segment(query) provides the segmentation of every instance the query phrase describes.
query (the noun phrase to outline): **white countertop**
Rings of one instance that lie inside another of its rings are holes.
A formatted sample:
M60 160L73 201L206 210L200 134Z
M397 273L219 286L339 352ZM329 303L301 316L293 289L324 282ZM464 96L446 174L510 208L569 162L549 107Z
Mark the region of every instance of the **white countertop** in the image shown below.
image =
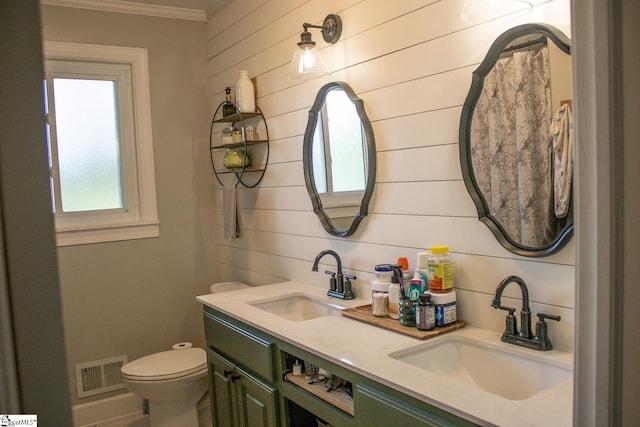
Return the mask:
M467 325L462 329L423 341L339 315L327 316L304 321L291 321L248 304L259 300L283 296L294 293L301 293L348 307L354 307L371 303L367 298L344 301L327 297L325 289L296 282L285 282L224 293L197 296L197 300L202 303L280 339L323 358L446 411L483 425L520 426L572 426L573 377L524 400L510 400L411 365L390 357L391 353L428 342L433 342L453 334L483 340L497 346L506 346L509 351L515 349L541 358L572 365L573 354L554 350L543 352L525 349L501 342L500 334ZM505 376L504 382L513 381Z

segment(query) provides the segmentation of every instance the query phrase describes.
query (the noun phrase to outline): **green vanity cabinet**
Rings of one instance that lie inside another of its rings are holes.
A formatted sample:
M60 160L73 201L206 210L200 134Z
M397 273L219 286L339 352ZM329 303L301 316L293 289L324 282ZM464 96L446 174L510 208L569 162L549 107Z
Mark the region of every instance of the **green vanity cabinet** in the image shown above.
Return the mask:
M382 427L471 426L475 424L380 383L345 366L332 363L283 339L271 336L266 333L205 305L204 317L213 423L214 427L243 427L250 426L273 427L298 427L299 422L293 420L300 408L314 419L320 418L336 427ZM350 409L334 405L322 394L315 394L306 389L304 384L298 385L282 379L283 372L297 359L306 361L326 369L352 384L354 396Z
M217 427L278 427L278 392L276 387L239 367L227 358L208 348L207 357L209 366L210 390L213 425Z

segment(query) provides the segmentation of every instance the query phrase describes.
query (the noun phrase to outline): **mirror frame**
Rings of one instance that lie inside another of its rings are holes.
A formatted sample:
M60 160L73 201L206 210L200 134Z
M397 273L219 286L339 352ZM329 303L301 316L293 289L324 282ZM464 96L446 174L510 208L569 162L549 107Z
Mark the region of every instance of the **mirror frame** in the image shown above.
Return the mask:
M565 226L554 240L547 244L539 247L525 246L513 240L505 231L501 224L492 216L474 175L471 152L471 128L474 111L483 88L485 78L493 68L505 48L511 43L521 37L537 33L545 36L552 40L560 50L570 55L571 51L570 40L559 30L551 25L536 23L531 23L514 27L501 34L492 44L486 56L478 68L473 72L471 87L463 106L459 131L460 160L464 182L469 193L477 209L479 220L486 224L503 247L515 254L530 257L539 257L551 255L564 247L570 239L573 233L573 219L569 220Z
M346 82L335 81L326 84L318 91L315 101L310 110L303 142L303 168L306 187L313 206L313 210L318 217L325 230L333 236L346 237L353 234L362 220L368 213L368 206L375 186L376 168L376 149L373 129L365 111L363 102ZM328 92L335 89L342 89L354 104L362 125L366 141L366 158L368 163L367 167L366 186L360 206L359 212L355 215L349 228L341 229L334 226L331 219L324 210L320 196L317 191L312 169L312 149L313 139L319 116L325 101L325 97Z

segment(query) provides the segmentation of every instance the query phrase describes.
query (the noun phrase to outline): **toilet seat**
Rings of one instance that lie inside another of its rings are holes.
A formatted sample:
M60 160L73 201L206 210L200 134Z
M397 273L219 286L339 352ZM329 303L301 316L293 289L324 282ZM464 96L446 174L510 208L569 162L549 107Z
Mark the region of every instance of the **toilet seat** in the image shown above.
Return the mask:
M121 371L124 377L130 380L139 381L158 381L175 379L187 376L207 369L206 362L206 354L202 348L186 348L161 352L142 357L122 366Z

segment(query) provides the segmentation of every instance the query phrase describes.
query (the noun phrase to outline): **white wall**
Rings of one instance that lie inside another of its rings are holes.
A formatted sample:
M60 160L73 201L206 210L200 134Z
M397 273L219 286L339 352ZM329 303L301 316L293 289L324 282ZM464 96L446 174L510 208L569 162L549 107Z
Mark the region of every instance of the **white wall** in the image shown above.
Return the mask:
M173 342L190 341L199 346L204 344L201 308L194 297L207 292L209 284L218 280L213 180L208 154L208 118L206 70L206 24L202 22L103 12L63 7L43 6L43 36L45 40L66 41L147 48L148 54L154 158L160 234L159 238L63 247L58 249L59 265L69 380L73 403L78 403L75 393L74 365L125 354L132 360L151 353L170 349Z
M530 259L515 256L501 247L486 226L478 221L474 206L465 189L459 164L458 129L461 109L471 82L471 73L480 63L493 40L506 29L527 22L545 22L556 26L570 37L570 0L537 1L534 10L526 16L510 16L481 25L470 25L459 18L464 0L420 0L393 2L382 0L278 0L248 0L228 3L207 23L208 41L210 112L224 97L224 87L235 83L239 69L248 69L250 76L257 77L258 104L267 118L271 140L270 164L259 187L238 191L244 237L230 243L222 238L222 190L218 187L216 194L221 279L258 284L297 280L327 287L327 276L309 271L316 254L326 248L339 252L347 272L358 276L355 289L361 294L369 292L373 266L406 255L414 269L416 254L434 244L449 244L456 267L459 316L473 325L501 332L506 314L488 307L493 293L501 278L513 274L523 277L529 285L533 311L563 315L562 322L550 325L550 336L558 349L572 350L574 333L574 241L553 257ZM307 195L302 170L302 140L309 109L319 88L331 79L347 81L363 101L374 128L377 147L378 175L369 214L353 237L336 239L325 233L314 213ZM331 77L298 84L286 80L287 68L304 22L319 24L327 13L339 13L345 26L339 43L327 47L316 30L311 31L332 71ZM505 295L519 299L517 287L512 285ZM506 298L504 303L518 307L520 302ZM321 262L334 265L327 257Z

